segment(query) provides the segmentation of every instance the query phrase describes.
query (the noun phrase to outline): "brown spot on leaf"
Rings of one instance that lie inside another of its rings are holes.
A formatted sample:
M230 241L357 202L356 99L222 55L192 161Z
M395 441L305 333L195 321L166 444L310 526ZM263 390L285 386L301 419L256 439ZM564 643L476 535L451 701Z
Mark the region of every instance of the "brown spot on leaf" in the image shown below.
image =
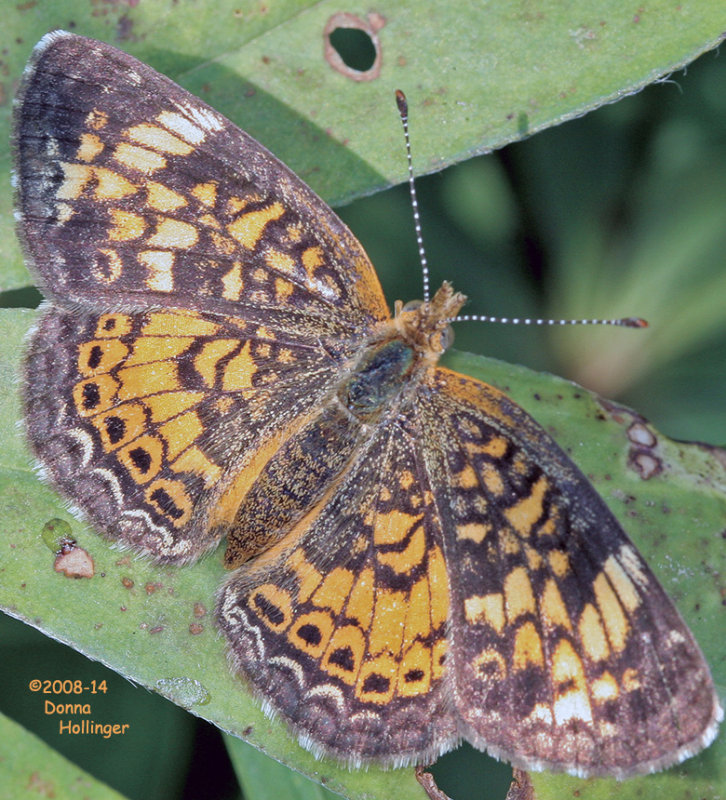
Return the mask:
M31 773L28 781L27 788L28 792L33 796L51 798L57 797L54 783L52 781L43 779L38 771Z
M642 421L636 421L630 425L627 432L628 438L633 444L642 447L654 447L657 442L656 438L652 431Z
M639 474L642 479L647 480L659 474L664 470L661 461L650 450L631 448L628 460L629 466Z

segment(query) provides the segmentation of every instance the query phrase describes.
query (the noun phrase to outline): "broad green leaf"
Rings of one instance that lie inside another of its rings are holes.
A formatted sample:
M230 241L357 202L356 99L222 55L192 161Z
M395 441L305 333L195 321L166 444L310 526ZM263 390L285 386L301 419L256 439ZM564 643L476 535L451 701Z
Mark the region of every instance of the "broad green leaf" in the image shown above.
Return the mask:
M80 769L54 751L51 747L0 712L0 798L53 798L57 800L67 800L81 798L85 800L123 800L123 796Z
M16 422L20 414L16 383L6 381L0 396L0 423L4 445L0 470L0 513L4 522L0 607L72 647L229 731L333 791L354 798L424 798L411 770L349 771L328 760L317 761L298 746L282 722L268 720L227 667L222 640L215 632L212 612L215 589L225 576L219 552L188 568L155 567L111 548L105 540L73 519L53 492L36 481ZM722 634L722 593L726 564L722 535L726 513L726 471L723 453L707 446L678 444L663 438L632 411L609 404L563 380L479 357L451 353L448 365L501 387L538 419L582 468L622 522L682 612L703 647L719 686L726 684L726 646ZM726 740L721 740L699 757L658 776L636 779L617 785L618 796L630 800L649 794L651 784L666 798L686 798L691 791L708 800L726 792ZM94 558L94 578L73 580L53 571L53 553L47 544L49 519L67 522L76 541ZM18 374L24 333L36 315L32 311L2 311L2 339L5 344L0 370L7 376ZM573 788L596 799L613 790L608 781L582 781L543 774L532 777L539 791L557 793ZM646 479L628 464L657 465L656 474ZM648 449L641 443L653 436Z
M382 62L379 78L360 82L332 68L324 53L323 38L327 23L343 8L332 0L291 0L263 3L253 0L96 4L72 0L41 0L4 9L4 104L0 113L0 142L8 142L12 95L34 42L53 27L71 27L75 32L112 42L172 77L244 128L284 160L327 200L336 203L401 181L405 174L400 128L392 93L399 87L408 92L415 135L417 172L429 172L529 135L620 98L686 64L721 41L724 29L723 8L710 0L653 0L645 7L621 0L584 0L576 4L545 0L535 6L505 1L466 4L437 0L382 0L374 6L352 5L343 9L376 32ZM6 266L0 290L23 286L28 281L12 231L11 192L8 183L0 191L0 256ZM11 164L6 144L0 150L0 170L7 175Z

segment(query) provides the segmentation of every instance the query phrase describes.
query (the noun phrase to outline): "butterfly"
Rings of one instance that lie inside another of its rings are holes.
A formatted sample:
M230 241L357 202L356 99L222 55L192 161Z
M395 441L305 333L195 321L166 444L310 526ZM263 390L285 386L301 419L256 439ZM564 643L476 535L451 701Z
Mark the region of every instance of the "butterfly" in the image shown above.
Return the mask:
M18 93L15 139L19 231L31 270L48 299L28 344L23 391L27 436L47 478L107 537L160 563L186 565L227 539L224 564L232 572L219 591L216 614L233 667L269 711L283 717L308 749L355 765L427 763L463 739L519 767L621 777L667 767L711 743L722 715L706 663L690 631L603 500L553 439L503 392L437 364L451 342L450 325L466 299L445 282L430 300L396 305L392 317L373 267L361 246L330 208L267 150L211 108L144 64L107 44L56 31L38 43Z

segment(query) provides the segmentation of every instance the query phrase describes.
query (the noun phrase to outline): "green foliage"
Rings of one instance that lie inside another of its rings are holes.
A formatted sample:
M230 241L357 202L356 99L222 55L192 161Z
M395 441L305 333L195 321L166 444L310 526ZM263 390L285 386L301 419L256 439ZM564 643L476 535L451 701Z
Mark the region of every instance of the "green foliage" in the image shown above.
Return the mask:
M620 1L567 4L549 0L534 7L524 4L378 3L383 69L379 80L355 83L329 67L322 55L322 28L339 6L329 2L172 2L109 4L42 1L18 5L6 15L0 138L5 143L10 123L10 97L34 41L55 26L111 41L179 81L258 138L331 202L367 194L404 178L405 162L392 90L408 92L416 171L427 173L529 135L638 90L715 45L724 29L720 5L706 0L673 4L657 0L642 10ZM447 277L472 298L466 311L521 316L647 316L651 331L558 331L545 338L537 331L470 324L457 326L457 345L566 374L623 397L674 435L724 443L724 292L726 101L723 62L707 55L683 75L618 104L505 149L500 155L468 161L419 183L425 235L436 282ZM82 742L70 742L70 756L96 774L111 760L118 768L102 775L132 797L181 797L192 754L193 718L160 698L166 696L338 792L354 797L424 797L410 771L352 773L302 752L281 724L267 720L229 672L211 618L214 592L222 576L219 552L190 569L155 568L117 552L71 517L51 491L36 482L19 430L16 376L30 311L3 313L0 408L0 509L4 522L0 607L153 691L114 688L109 715L135 723L134 737L114 742L85 759ZM450 365L505 388L551 431L594 480L700 639L720 687L726 684L721 629L725 479L717 454L657 438L666 473L642 482L627 466L624 425L609 408L558 380L487 361L454 356ZM357 202L343 212L377 264L388 298L410 300L418 273L406 187ZM665 773L620 784L540 774L532 777L539 797L612 797L715 798L726 794L724 738L701 756ZM232 739L228 750L248 800L268 795L321 797L318 785L305 790L295 776ZM435 770L442 787L459 800L473 797L507 778L508 769L469 749L443 758ZM50 519L62 519L96 562L94 579L74 581L54 572L43 530ZM11 193L8 184L0 192L3 306L35 304L18 291L29 282L12 231ZM33 730L44 723L25 685L35 674L5 640L5 701ZM78 664L58 675L58 646L42 636L21 647L43 678L76 677ZM29 759L56 769L56 753L35 741ZM0 169L9 172L10 152L2 147ZM0 762L0 797L8 773ZM59 737L48 732L46 739L60 749ZM106 674L90 663L91 676ZM11 730L14 742L28 735Z
M50 749L45 743L5 716L0 713L0 740L3 744L0 759L0 798L46 797L64 800L82 797L86 800L125 800L122 796Z

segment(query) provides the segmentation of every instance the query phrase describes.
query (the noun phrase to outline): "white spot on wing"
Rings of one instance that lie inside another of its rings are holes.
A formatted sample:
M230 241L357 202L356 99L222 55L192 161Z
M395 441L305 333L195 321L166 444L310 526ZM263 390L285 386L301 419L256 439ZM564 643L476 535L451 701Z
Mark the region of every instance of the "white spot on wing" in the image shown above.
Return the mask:
M224 126L222 119L214 112L210 109L206 109L188 102L177 105L181 111L203 129L210 132L222 130Z
M632 546L626 544L621 547L617 555L618 560L620 561L627 573L637 583L641 589L647 587L648 583L648 579L643 570L643 565L638 554Z
M204 131L182 115L171 111L164 111L157 115L156 120L166 128L176 134L189 143L197 145L204 141L206 135Z
M567 693L554 701L554 716L557 724L561 725L571 719L581 720L587 722L591 722L592 718L591 709L583 692L579 691L572 691Z
M306 697L308 699L316 697L323 697L333 701L336 705L341 713L345 711L344 700L341 690L337 687L330 684L324 684L322 685L318 685L307 692Z
M124 502L123 492L115 475L108 469L97 468L93 470L92 474L106 483L117 505L121 506ZM88 437L90 442L90 437Z
M86 467L90 462L93 452L93 440L90 435L78 428L67 431L68 437L74 440L81 450L82 452L82 461L81 466Z
M269 660L269 664L289 670L293 675L299 686L304 686L305 678L302 668L300 664L284 656L277 656Z

